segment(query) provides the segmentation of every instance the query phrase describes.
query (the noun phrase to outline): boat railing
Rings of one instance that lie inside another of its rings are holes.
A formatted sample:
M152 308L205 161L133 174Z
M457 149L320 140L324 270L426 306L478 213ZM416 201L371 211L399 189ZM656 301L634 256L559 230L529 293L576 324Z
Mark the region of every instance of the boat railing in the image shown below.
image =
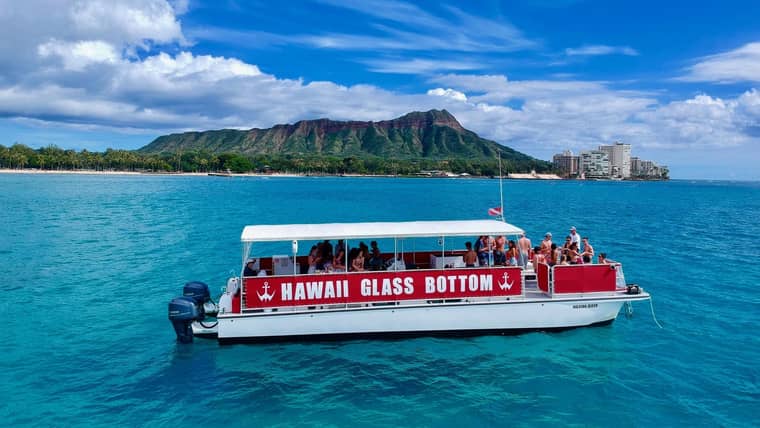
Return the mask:
M596 293L601 292L615 292L622 276L622 265L618 263L610 264L592 264L558 265L550 266L545 263L539 263L536 269L537 287L543 293L551 297L562 294Z

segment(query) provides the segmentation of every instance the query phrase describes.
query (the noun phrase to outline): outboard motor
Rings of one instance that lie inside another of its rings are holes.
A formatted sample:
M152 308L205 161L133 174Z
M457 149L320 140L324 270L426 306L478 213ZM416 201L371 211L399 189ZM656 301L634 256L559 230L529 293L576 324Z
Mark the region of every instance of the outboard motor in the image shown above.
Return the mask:
M169 319L172 323L177 335L177 340L181 343L189 343L193 341L192 323L195 321L202 321L206 315L206 311L204 305L208 304L210 309L215 312L215 306L211 301L209 289L206 283L196 281L185 283L183 290L183 296L174 299L169 303L168 312Z
M183 296L192 298L198 306L201 316L205 315L203 310L203 306L205 303L210 301L210 294L209 290L208 285L202 282L197 281L193 281L185 284L183 288Z
M199 312L194 298L184 296L172 299L168 306L168 316L173 326L177 336L177 340L181 343L191 343L193 339L192 322L203 319L203 317Z

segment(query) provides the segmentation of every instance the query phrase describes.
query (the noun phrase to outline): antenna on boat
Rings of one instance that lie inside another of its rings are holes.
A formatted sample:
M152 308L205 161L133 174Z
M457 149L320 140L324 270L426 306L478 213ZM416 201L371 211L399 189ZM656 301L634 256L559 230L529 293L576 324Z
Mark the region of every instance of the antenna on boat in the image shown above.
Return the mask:
M501 216L502 221L505 221L504 211L503 190L503 176L502 172L501 155L500 157L501 150L496 151L498 155L499 177L500 199L500 207L501 213L500 218Z

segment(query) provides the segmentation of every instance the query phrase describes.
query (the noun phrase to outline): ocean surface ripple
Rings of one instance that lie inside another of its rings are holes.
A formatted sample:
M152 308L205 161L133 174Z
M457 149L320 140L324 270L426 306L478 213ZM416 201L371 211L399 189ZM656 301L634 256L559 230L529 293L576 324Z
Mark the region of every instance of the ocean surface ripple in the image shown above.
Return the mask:
M572 224L612 258L624 262L627 279L650 290L661 329L652 320L648 304L636 304L632 320L621 314L613 325L562 332L455 339L425 338L406 340L219 346L215 341L197 340L190 346L178 345L166 316L167 304L188 280L203 280L217 291L240 262L239 236L244 224L419 220L484 218L488 208L498 204L498 181L483 179L302 178L27 175L0 174L0 266L4 331L0 349L4 378L0 386L0 417L6 425L63 426L325 426L472 426L755 426L760 409L760 350L758 304L760 300L760 184L736 182L504 182L507 220L524 228L536 244L547 230L560 240Z

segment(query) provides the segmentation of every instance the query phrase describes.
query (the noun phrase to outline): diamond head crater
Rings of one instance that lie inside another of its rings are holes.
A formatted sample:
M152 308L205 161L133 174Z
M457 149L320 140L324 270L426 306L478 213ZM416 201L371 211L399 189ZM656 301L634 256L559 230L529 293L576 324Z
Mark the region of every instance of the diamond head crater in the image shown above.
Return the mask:
M553 168L552 164L483 138L464 128L447 110L431 110L424 112L412 112L394 119L379 121L338 121L327 119L304 120L291 124L281 124L265 129L254 128L248 130L228 129L185 132L161 136L138 150L108 150L100 152L66 150L53 146L33 149L18 143L8 148L0 145L0 168L30 168L60 170L82 169L104 171L171 172L208 172L221 171L241 173L262 172L339 175L344 174L415 175L433 172L444 172L460 175L493 176L499 173L498 159L501 158L503 173L550 172Z

